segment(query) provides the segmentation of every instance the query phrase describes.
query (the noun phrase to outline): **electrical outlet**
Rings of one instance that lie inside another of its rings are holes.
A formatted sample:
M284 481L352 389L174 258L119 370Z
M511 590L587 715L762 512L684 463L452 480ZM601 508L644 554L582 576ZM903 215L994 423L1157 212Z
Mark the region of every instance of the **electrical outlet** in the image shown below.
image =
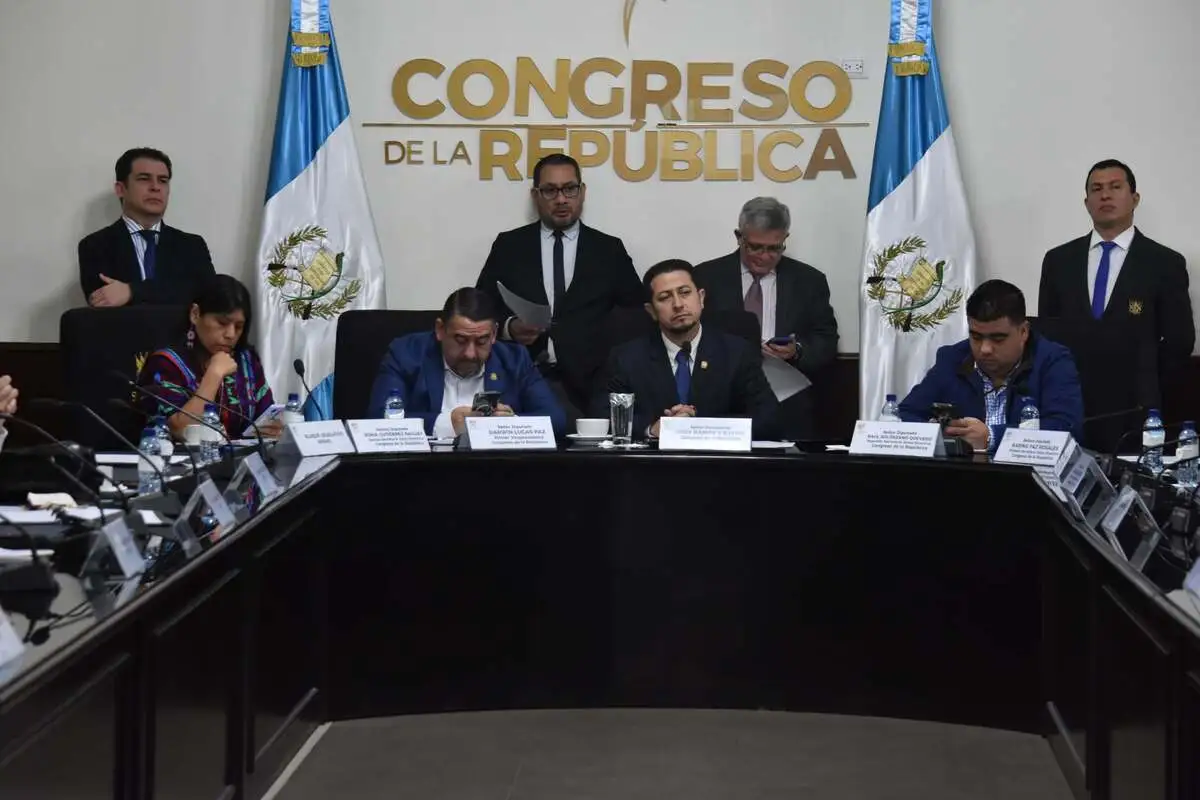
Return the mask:
M862 79L866 78L864 63L863 58L845 58L840 61L840 68L847 74L850 79Z

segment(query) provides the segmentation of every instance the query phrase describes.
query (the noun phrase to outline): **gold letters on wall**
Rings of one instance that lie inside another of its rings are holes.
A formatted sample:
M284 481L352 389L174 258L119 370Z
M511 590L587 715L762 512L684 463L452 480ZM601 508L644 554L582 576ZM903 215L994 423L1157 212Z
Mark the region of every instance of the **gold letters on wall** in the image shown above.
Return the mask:
M850 180L857 176L838 130L843 127L866 127L864 123L836 122L849 110L854 94L847 73L830 61L812 61L793 70L785 63L768 59L752 61L739 70L744 99L731 104L732 82L737 71L732 62L690 62L682 67L662 60L635 60L627 64L601 56L576 62L561 58L541 67L529 57L518 57L511 75L501 65L486 59L469 59L451 68L435 60L420 58L405 62L396 70L391 87L394 106L410 123L365 123L369 126L412 128L470 128L479 130L478 157L473 159L465 141L390 140L383 143L386 164L475 165L481 180L493 180L497 174L514 181L524 179L538 159L550 153L567 152L589 169L609 163L622 180L637 182L656 176L662 181L750 181L759 175L776 182L811 180L828 171ZM812 103L809 90L814 81L828 81L833 96L823 106ZM529 123L535 96L540 103L537 113L561 122ZM499 120L510 103L517 121ZM594 123L570 123L571 110ZM464 122L438 119L450 111Z

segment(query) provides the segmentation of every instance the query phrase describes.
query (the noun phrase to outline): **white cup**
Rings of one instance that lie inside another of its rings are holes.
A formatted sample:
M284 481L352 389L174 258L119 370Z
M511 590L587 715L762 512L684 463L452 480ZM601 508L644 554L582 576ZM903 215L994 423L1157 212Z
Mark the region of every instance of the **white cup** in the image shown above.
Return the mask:
M577 431L580 436L589 437L600 437L608 434L609 423L609 419L591 418L577 419Z

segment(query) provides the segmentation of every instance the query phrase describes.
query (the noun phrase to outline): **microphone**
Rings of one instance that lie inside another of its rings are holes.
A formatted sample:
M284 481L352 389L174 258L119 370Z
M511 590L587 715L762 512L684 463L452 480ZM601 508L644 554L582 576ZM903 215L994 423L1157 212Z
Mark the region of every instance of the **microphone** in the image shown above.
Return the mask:
M312 397L312 391L306 380L305 373L305 366L302 359L296 358L293 362L293 368L300 380L308 398ZM313 406L318 417L324 422L323 415L315 402Z
M84 411L91 418L98 423L130 450L139 456L139 460L146 463L154 470L162 487L162 492L165 493L169 490L167 478L163 471L152 459L141 453L140 448L132 442L100 415L84 403L80 402L74 402L45 398L39 398L30 402L35 405L41 405L59 408L77 408Z
M52 596L57 594L59 588L51 568L39 556L36 540L24 526L14 522L0 512L0 521L14 529L24 537L30 549L31 561L28 565L24 565L0 569L0 592L53 592Z
M1088 416L1081 421L1081 425L1087 425L1094 422L1107 420L1109 419L1118 418L1136 413L1140 414L1144 414L1147 410L1145 406L1136 406L1134 407L1121 410Z
M57 438L41 427L24 419L7 414L0 414L0 419L17 424L36 433L56 447L69 455L101 479L101 484L109 478L93 463L72 449L65 443ZM76 476L72 474L56 462L53 458L49 457L47 461L53 468L75 486L82 491L99 507L103 506L103 499L99 493L85 484ZM128 500L122 492L118 491L118 497L124 511L129 512Z

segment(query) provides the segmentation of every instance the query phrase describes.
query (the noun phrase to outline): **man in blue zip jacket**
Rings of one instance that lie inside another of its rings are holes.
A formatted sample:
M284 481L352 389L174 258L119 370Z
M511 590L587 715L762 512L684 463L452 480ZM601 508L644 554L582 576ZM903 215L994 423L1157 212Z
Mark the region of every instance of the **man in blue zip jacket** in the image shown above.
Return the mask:
M980 285L967 300L969 339L938 350L934 366L900 403L899 414L903 421L924 422L932 419L934 403L951 403L959 414L946 429L946 435L964 438L976 449L994 451L1007 427L1018 427L1023 398L1031 398L1040 412L1040 429L1069 432L1078 438L1084 413L1078 372L1069 349L1030 331L1023 294L1017 287L1003 280L989 280Z
M422 418L427 433L440 437L452 437L464 432L466 417L479 415L472 409L475 395L486 390L500 393L496 416L550 416L556 437L565 436L566 416L523 345L496 341L497 315L489 295L470 286L456 291L447 300L433 332L413 334L395 339L381 362L371 393L369 416L381 418L390 393L399 393L407 416Z

